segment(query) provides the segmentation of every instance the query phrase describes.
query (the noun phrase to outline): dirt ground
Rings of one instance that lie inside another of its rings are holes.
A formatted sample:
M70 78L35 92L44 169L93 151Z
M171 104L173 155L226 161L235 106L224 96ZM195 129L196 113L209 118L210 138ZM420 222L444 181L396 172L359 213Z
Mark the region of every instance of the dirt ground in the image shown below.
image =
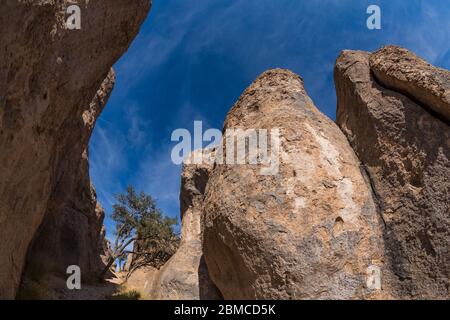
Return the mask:
M146 293L150 292L151 280L156 270L150 267L145 267L134 271L130 276L125 272L114 273L111 278L101 282L82 283L80 290L68 290L66 283L66 279L53 276L46 276L38 280L33 280L28 278L23 280L17 299L24 300L118 300L129 300L146 299Z

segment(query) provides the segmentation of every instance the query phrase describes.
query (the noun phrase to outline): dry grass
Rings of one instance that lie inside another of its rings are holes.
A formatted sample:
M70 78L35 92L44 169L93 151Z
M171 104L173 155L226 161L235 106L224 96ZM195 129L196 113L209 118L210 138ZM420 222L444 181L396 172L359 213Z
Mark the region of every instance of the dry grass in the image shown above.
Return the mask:
M140 300L142 296L140 292L136 290L128 290L128 291L121 289L120 291L111 295L107 297L107 300Z

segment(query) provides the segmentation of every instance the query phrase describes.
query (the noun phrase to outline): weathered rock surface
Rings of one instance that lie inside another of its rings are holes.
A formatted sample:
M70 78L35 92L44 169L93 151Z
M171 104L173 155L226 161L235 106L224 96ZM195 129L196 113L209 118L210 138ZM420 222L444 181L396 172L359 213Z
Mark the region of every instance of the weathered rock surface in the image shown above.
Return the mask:
M77 265L83 270L82 274L86 280L95 279L95 275L100 273L105 266L101 258L102 254L107 255L103 247L104 235L102 231L103 225L104 212L101 206L96 200L95 190L91 185L89 177L88 150L88 142L98 116L103 109L113 88L115 79L114 72L111 70L88 109L81 115L85 126L80 129L68 130L66 137L66 152L61 164L64 169L57 187L52 194L48 206L46 216L35 237L28 251L26 271L35 272L36 269L64 276L68 265Z
M335 81L338 100L337 121L369 174L377 204L385 224L384 237L389 266L395 275L391 284L394 296L398 298L449 298L450 252L450 162L450 127L442 120L448 110L448 88L450 71L434 68L403 48L387 47L372 54L359 51L344 51L337 60L335 71ZM371 71L380 82L376 81ZM435 111L432 115L427 110ZM441 114L436 118L435 113Z
M406 95L416 101L420 102L422 107L430 108L428 111L433 111L445 119L450 123L450 71L435 67L425 61L411 52L403 48L396 46L387 46L370 55L370 66L371 70L380 84L385 87Z
M57 269L61 270L75 260L86 269L81 271L86 274L98 267L92 252L98 257L99 239L95 239L100 233L102 214L97 205L89 184L87 165L87 144L92 127L112 84L111 66L124 52L136 34L150 7L151 0L82 0L78 1L81 11L81 30L67 30L65 23L65 10L74 1L29 1L7 0L1 2L0 29L0 164L0 267L0 298L14 298L20 280L27 250L38 228L42 225L30 255L32 261L43 255L56 254Z
M151 292L151 288L155 275L159 271L155 268L150 266L145 266L140 268L134 269L132 273L125 272L123 276L123 283L120 285L128 291L134 290L138 292L142 295L141 298L145 299L149 299L148 295L145 294Z
M226 299L353 299L389 297L389 287L383 286L381 290L367 286L367 272L372 267L380 269L384 276L389 276L384 267L382 227L371 193L360 171L358 160L343 134L333 122L318 111L304 89L302 80L296 74L283 70L271 70L261 75L244 93L225 119L225 129L238 128L245 129L280 129L281 139L278 174L272 175L261 175L261 165L216 165L212 172L206 188L203 217L204 238L203 247L205 259L211 278Z
M220 299L221 295L209 277L207 268L203 258L202 243L201 215L202 211L204 193L212 167L212 160L214 157L214 151L210 150L200 151L196 153L201 153L206 161L201 164L184 164L182 169L180 200L182 224L182 235L180 246L177 251L171 258L153 277L153 281L147 294L150 299L167 300L206 300ZM195 152L191 156L191 161L195 156Z

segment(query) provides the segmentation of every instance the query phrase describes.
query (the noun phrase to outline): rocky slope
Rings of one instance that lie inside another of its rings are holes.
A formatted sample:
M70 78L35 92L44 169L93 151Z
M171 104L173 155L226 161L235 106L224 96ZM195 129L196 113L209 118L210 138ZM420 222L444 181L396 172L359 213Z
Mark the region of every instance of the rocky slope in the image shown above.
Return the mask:
M46 257L52 257L50 267L62 272L70 264L80 264L84 275L98 269L102 213L89 182L87 159L87 144L96 118L103 108L113 84L112 64L123 54L138 31L151 5L151 0L81 0L77 2L81 9L81 30L68 30L65 23L67 6L74 2L65 0L51 0L30 1L6 0L1 3L0 27L2 31L0 35L0 168L0 259L0 298L13 298L19 285L27 251L34 238L32 249L29 253L29 266L39 262Z
M395 289L395 296L401 298L449 298L450 252L450 162L450 129L448 123L450 84L450 71L433 67L405 49L389 46L372 53L357 51L344 51L337 60L335 70L335 81L338 100L337 121L369 175L378 208L385 224L384 235L389 266L395 275L391 284Z

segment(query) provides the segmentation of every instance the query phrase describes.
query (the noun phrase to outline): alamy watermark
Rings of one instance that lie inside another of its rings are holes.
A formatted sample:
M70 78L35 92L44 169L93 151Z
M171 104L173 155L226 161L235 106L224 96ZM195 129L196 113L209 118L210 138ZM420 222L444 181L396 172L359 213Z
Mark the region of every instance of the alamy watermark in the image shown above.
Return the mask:
M67 29L72 30L80 30L81 28L81 10L79 6L75 4L74 4L67 7L66 12L67 15L66 24Z
M72 30L81 30L81 10L78 4L70 4L66 9L66 16L67 14L66 25L67 29ZM366 13L370 15L366 21L366 25L369 30L381 30L381 10L380 6L371 4L367 8Z
M371 265L367 268L366 281L366 285L368 289L373 290L381 290L381 269L379 266L375 265Z
M66 281L66 285L69 290L81 290L81 270L79 266L75 265L71 265L67 268L66 272L69 276Z
M192 136L190 131L186 129L178 129L174 130L171 136L171 141L178 142L173 148L171 154L172 162L177 165L184 163L189 164L201 164L205 162L213 164L240 165L250 165L261 166L260 171L260 175L275 175L279 172L280 150L280 128L264 129L244 129L234 128L226 129L224 133L217 129L209 129L203 132L203 126L201 121L194 121L194 135ZM196 150L206 149L215 148L215 155L213 159L203 154L203 152L192 152ZM205 147L203 145L205 142L210 144Z
M381 29L381 8L377 5L370 5L367 9L367 14L370 14L366 22L366 25L369 30L377 30Z

